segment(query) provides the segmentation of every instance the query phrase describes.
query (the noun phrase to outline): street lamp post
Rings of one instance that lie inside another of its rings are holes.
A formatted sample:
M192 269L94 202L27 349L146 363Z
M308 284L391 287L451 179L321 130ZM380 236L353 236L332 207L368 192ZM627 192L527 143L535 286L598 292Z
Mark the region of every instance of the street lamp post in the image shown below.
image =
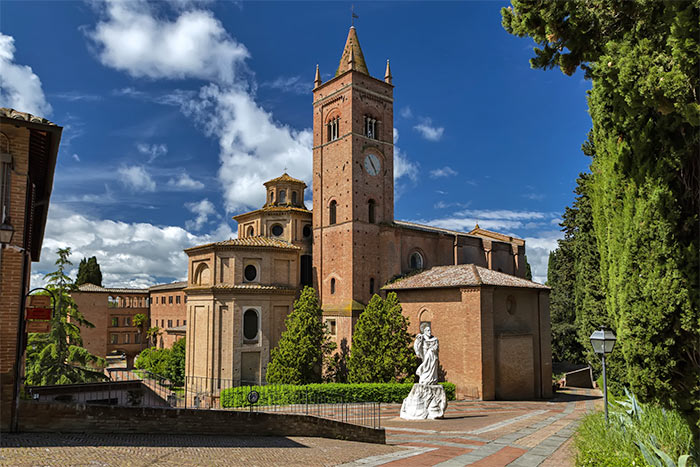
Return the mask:
M615 334L605 326L601 326L599 330L594 331L590 337L590 341L595 353L601 355L602 360L603 382L604 405L606 425L608 422L608 412L607 387L605 357L606 355L611 353L614 347L616 340Z

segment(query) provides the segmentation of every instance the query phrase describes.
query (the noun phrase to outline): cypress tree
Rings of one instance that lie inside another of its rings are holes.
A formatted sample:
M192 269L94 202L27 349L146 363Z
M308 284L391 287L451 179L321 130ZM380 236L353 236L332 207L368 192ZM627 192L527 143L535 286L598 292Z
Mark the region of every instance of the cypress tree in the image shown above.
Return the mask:
M700 161L699 45L698 2L611 2L599 0L584 2L559 2L512 0L513 8L502 10L504 28L510 33L533 38L538 44L531 66L546 69L557 66L569 76L580 66L593 84L588 99L593 128L589 139L596 151L592 163L590 202L596 243L599 252L601 287L605 294L605 314L618 335L617 351L624 358L625 382L643 400L652 400L684 410L700 432L700 346L699 263Z
M322 313L315 290L307 285L302 291L299 299L295 301L293 310L285 320L286 329L282 334L278 346L272 350L270 362L267 367L266 379L269 384L305 384L321 382L323 361L325 356L329 354L334 348L322 319Z
M102 275L100 267L95 256L88 258L83 258L79 264L75 285L78 286L88 283L100 286L102 286Z
M353 334L353 340L348 361L348 382L353 383L380 383L413 381L415 371L418 365L418 360L411 346L413 337L407 332L409 321L402 313L402 309L395 293L388 293L386 300L375 294L365 308L356 325Z

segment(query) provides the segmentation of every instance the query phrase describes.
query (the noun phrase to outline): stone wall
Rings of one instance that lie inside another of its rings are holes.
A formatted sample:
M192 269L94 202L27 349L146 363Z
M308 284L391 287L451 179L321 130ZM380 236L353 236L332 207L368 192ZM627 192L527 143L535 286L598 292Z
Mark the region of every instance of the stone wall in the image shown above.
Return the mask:
M385 444L385 429L376 429L303 415L295 415L256 413L240 411L155 408L144 408L78 405L55 403L44 403L22 400L20 404L19 429L24 432L105 433L146 433L251 436L303 436L318 437Z

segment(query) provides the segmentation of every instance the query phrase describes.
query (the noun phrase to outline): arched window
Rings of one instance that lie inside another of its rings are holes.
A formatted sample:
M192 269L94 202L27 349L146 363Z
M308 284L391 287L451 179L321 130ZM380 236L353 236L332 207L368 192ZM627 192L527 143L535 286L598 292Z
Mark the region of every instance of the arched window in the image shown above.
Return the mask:
M249 225L247 235L250 236L254 236L254 227Z
M195 285L208 285L210 280L210 272L209 268L207 264L201 263L197 268L194 277L194 281Z
M424 265L424 261L422 255L418 252L416 251L411 254L409 262L410 269L416 270L419 269L423 269Z
M336 217L337 203L334 199L330 202L329 209L329 224L332 225L336 224Z
M257 269L255 265L251 264L248 264L244 269L244 277L245 281L250 282L254 281L257 279L258 275Z
M258 337L259 328L259 324L258 313L256 309L251 308L244 311L243 322L243 336L246 341L257 341Z
M307 224L303 226L302 233L304 238L307 238L311 236L312 232L312 228L310 224Z
M376 221L376 201L372 199L370 199L368 203L368 219L370 223L375 223Z
M271 190L269 194L269 202L272 203L274 202L274 191Z
M278 202L281 203L285 203L286 201L286 191L284 190L280 190L278 196Z
M369 283L369 289L370 295L374 295L374 289L375 285L374 278L370 278Z
M340 117L336 117L328 121L327 125L328 131L328 141L332 141L339 138L339 123Z
M335 293L336 286L336 282L335 278L332 278L330 284L330 293L333 294Z
M291 195L292 204L295 205L297 204L297 196L298 196L296 191L293 191Z

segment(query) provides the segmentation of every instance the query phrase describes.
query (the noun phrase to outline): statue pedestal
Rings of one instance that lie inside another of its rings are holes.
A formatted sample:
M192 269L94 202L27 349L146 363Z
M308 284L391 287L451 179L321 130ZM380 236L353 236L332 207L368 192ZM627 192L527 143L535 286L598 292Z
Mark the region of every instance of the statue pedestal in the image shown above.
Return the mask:
M417 384L414 384L408 396L404 399L400 413L400 418L408 420L413 420L434 419L443 417L447 404L447 398L444 388L440 385Z

